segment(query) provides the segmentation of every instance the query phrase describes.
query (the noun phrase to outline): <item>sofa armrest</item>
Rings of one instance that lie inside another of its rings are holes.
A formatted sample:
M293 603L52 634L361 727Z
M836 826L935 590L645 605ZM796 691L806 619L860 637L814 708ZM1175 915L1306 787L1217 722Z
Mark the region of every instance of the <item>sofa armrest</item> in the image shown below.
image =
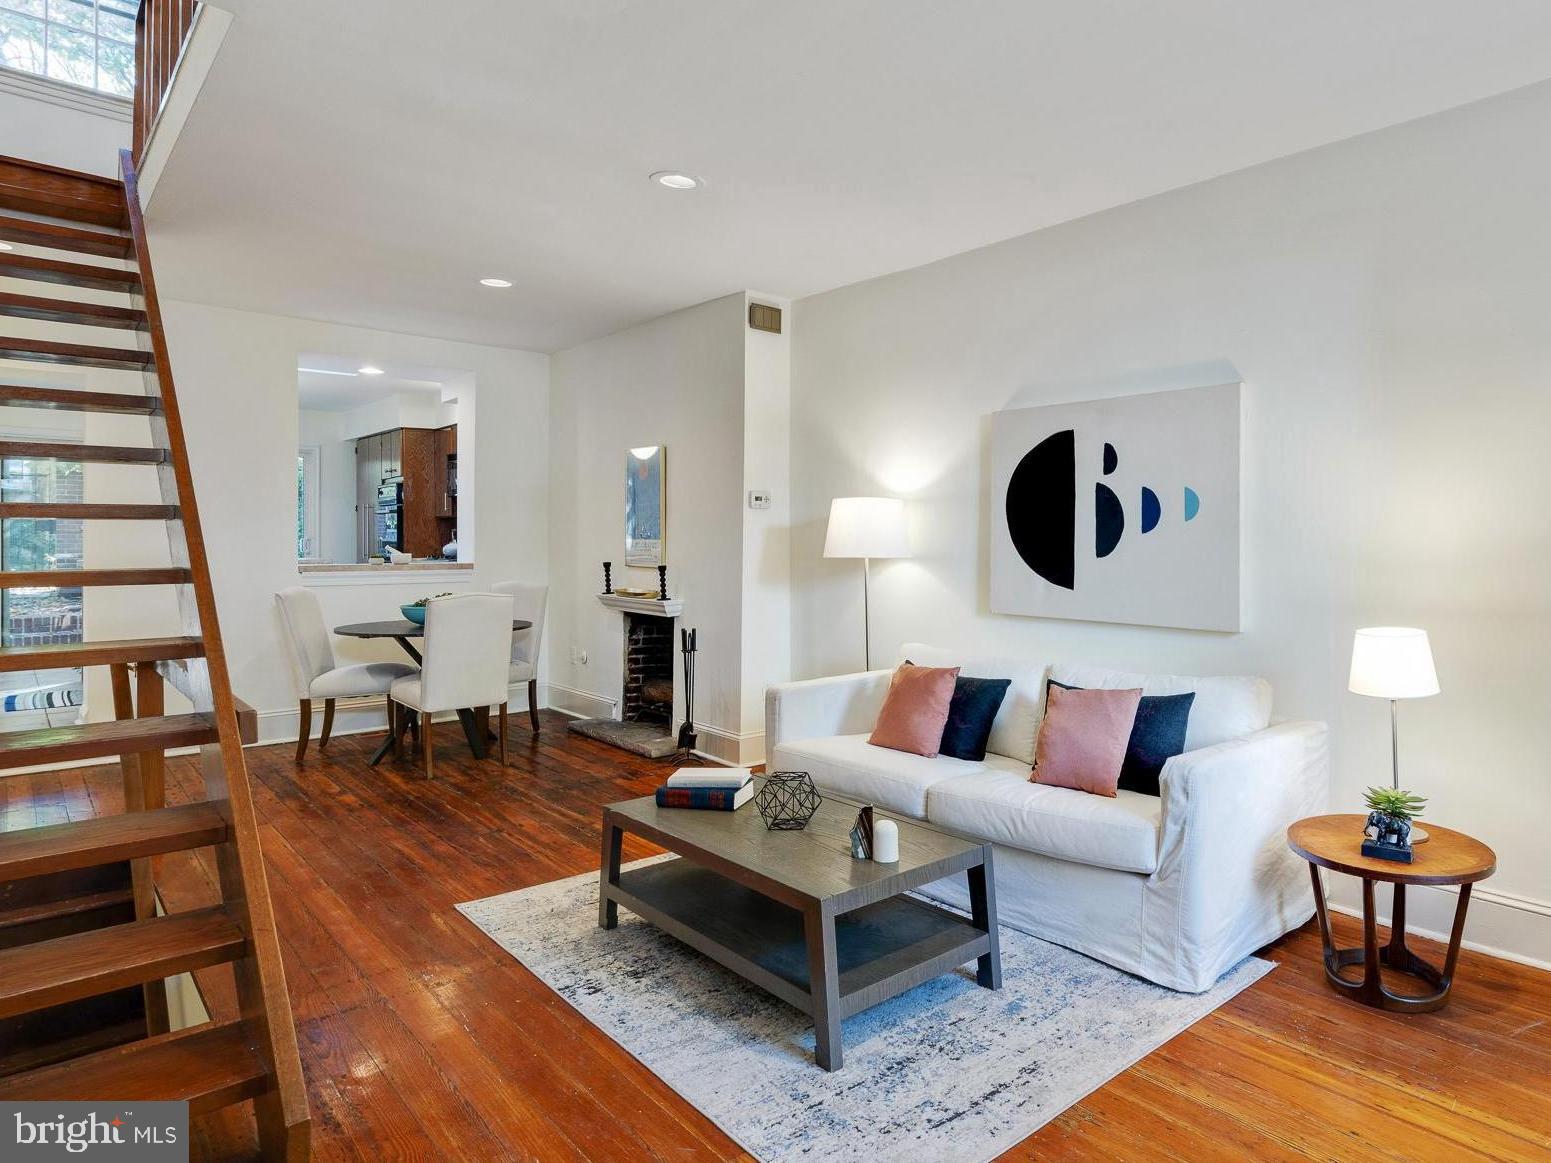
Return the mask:
M768 756L781 743L791 740L863 733L872 730L890 683L893 671L880 670L773 685L767 689L765 705L765 747Z
M1320 722L1285 722L1239 738L1172 757L1163 768L1160 779L1163 822L1161 842L1165 851L1187 844L1198 844L1222 854L1274 829L1278 843L1285 844L1284 830L1295 820L1324 810L1329 782L1328 726Z
M1330 770L1327 725L1319 722L1285 722L1241 738L1172 757L1161 772L1162 818L1158 875L1184 878L1182 926L1207 935L1240 913L1245 899L1287 874L1288 866L1298 864L1287 847L1285 831L1295 820L1326 810Z

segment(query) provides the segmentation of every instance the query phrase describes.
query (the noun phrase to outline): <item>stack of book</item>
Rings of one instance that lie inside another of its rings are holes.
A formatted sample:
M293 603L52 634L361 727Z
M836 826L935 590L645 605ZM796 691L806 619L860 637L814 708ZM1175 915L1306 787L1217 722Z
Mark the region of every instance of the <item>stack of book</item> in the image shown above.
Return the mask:
M733 811L750 800L755 792L751 768L703 768L679 768L655 793L657 806L664 807Z

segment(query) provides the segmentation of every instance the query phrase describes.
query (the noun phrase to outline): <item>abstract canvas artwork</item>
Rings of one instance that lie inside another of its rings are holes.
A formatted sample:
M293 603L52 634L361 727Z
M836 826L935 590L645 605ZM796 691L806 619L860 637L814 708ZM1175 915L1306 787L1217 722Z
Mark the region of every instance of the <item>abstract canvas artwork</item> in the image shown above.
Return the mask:
M1239 525L1241 384L1215 386L1004 411L992 417L991 609L1002 613L1223 631L1240 629Z

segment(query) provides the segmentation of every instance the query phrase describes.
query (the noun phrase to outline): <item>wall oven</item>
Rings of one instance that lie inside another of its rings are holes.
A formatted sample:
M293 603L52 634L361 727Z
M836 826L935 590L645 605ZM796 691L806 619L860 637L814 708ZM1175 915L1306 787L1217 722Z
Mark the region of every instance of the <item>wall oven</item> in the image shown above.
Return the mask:
M378 489L374 517L374 540L379 549L403 550L403 485L401 480L383 483Z

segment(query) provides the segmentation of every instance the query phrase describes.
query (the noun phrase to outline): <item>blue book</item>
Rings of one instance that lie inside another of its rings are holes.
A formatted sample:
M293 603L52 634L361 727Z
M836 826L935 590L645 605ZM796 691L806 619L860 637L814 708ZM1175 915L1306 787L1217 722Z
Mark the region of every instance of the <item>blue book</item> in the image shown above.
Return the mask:
M755 788L753 782L737 786L680 788L660 787L655 792L656 805L660 807L684 808L731 811L735 810L752 798Z

